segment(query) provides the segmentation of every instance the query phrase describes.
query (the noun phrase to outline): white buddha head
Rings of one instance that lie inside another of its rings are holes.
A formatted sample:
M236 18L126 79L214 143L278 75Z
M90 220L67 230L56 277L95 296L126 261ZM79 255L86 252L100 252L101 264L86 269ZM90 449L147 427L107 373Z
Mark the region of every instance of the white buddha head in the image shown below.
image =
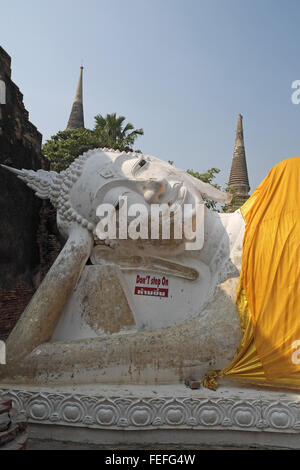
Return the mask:
M105 149L96 149L87 152L75 160L68 169L59 174L54 172L19 170L11 169L33 189L39 197L45 199L49 198L57 209L58 226L62 234L67 237L71 229L78 224L93 233L96 244L100 242L97 229L99 222L99 207L109 205L115 208L117 215L122 209L122 204L126 201L128 214L133 206L138 204L144 208L140 224L145 227L151 225L151 212L153 205L162 205L167 209L159 221L162 222L164 216L171 216L171 226L175 214L185 206L191 208L188 216L192 219L191 224L195 226L196 207L204 206L203 196L218 202L228 202L228 195L163 161L147 155L132 152L128 153ZM120 240L117 233L118 242L125 246L133 246L133 241L135 249L144 249L152 247L166 249L169 245L173 248L182 246L186 241L183 233L181 239L176 239L171 235L169 239L162 239L161 227L159 239L152 239L150 234L146 240L142 233L139 240L128 239ZM132 220L132 216L128 215L128 225Z

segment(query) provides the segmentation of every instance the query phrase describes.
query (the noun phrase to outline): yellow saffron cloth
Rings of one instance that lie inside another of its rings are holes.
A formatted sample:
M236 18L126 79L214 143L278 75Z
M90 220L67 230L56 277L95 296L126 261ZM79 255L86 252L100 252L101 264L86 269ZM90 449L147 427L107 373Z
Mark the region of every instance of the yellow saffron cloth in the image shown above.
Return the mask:
M242 266L236 302L243 337L236 356L230 366L220 372L218 376L228 376L239 380L266 385L294 388L300 387L300 157L286 159L274 167L241 209L246 224L243 245Z

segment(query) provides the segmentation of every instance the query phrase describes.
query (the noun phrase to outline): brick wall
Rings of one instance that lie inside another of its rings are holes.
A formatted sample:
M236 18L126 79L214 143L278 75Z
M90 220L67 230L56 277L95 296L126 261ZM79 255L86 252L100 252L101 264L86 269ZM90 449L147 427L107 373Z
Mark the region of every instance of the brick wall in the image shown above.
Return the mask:
M8 291L0 290L0 340L6 340L21 314L23 313L24 309L29 302L35 290L24 283L20 282L12 290Z
M0 339L5 339L8 335L23 311L62 247L57 230L55 210L48 201L43 202L36 197L34 192L14 175L0 167ZM11 79L11 58L0 46L0 79L4 81L6 89L6 104L0 104L0 163L19 169L49 169L41 154L42 136L37 129L29 120L29 115L23 104L23 96L19 89Z

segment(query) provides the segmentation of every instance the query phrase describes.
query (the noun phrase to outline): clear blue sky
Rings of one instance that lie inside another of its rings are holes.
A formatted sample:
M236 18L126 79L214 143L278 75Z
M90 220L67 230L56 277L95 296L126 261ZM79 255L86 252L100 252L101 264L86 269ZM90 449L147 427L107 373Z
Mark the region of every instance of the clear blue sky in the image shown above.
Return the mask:
M124 115L136 126L144 128L145 136L137 140L137 147L148 153L166 160L174 160L177 167L202 171L212 167L221 168L218 183L223 184L228 180L232 157L238 112L243 114L245 139L249 177L252 190L258 185L272 166L284 158L300 155L300 106L291 103L292 82L300 78L300 0L50 0L11 0L1 3L0 45L12 56L13 81L21 88L31 120L43 134L44 140L66 127L82 59L85 67L84 84L84 100L86 127L93 127L94 115L115 112Z

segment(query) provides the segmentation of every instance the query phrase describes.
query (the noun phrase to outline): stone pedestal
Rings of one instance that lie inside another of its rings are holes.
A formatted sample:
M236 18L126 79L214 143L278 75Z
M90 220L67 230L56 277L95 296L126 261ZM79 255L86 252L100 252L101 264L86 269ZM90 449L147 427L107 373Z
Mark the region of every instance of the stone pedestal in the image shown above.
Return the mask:
M299 395L294 392L286 392L230 385L223 383L216 392L202 388L198 390L190 390L183 385L163 386L93 386L45 388L22 386L12 388L1 384L0 396L12 399L15 407L29 419L29 437L35 439L76 442L91 444L112 445L116 448L126 445L146 446L159 444L162 449L169 444L176 444L184 446L232 447L251 448L299 448L300 438L300 404Z

